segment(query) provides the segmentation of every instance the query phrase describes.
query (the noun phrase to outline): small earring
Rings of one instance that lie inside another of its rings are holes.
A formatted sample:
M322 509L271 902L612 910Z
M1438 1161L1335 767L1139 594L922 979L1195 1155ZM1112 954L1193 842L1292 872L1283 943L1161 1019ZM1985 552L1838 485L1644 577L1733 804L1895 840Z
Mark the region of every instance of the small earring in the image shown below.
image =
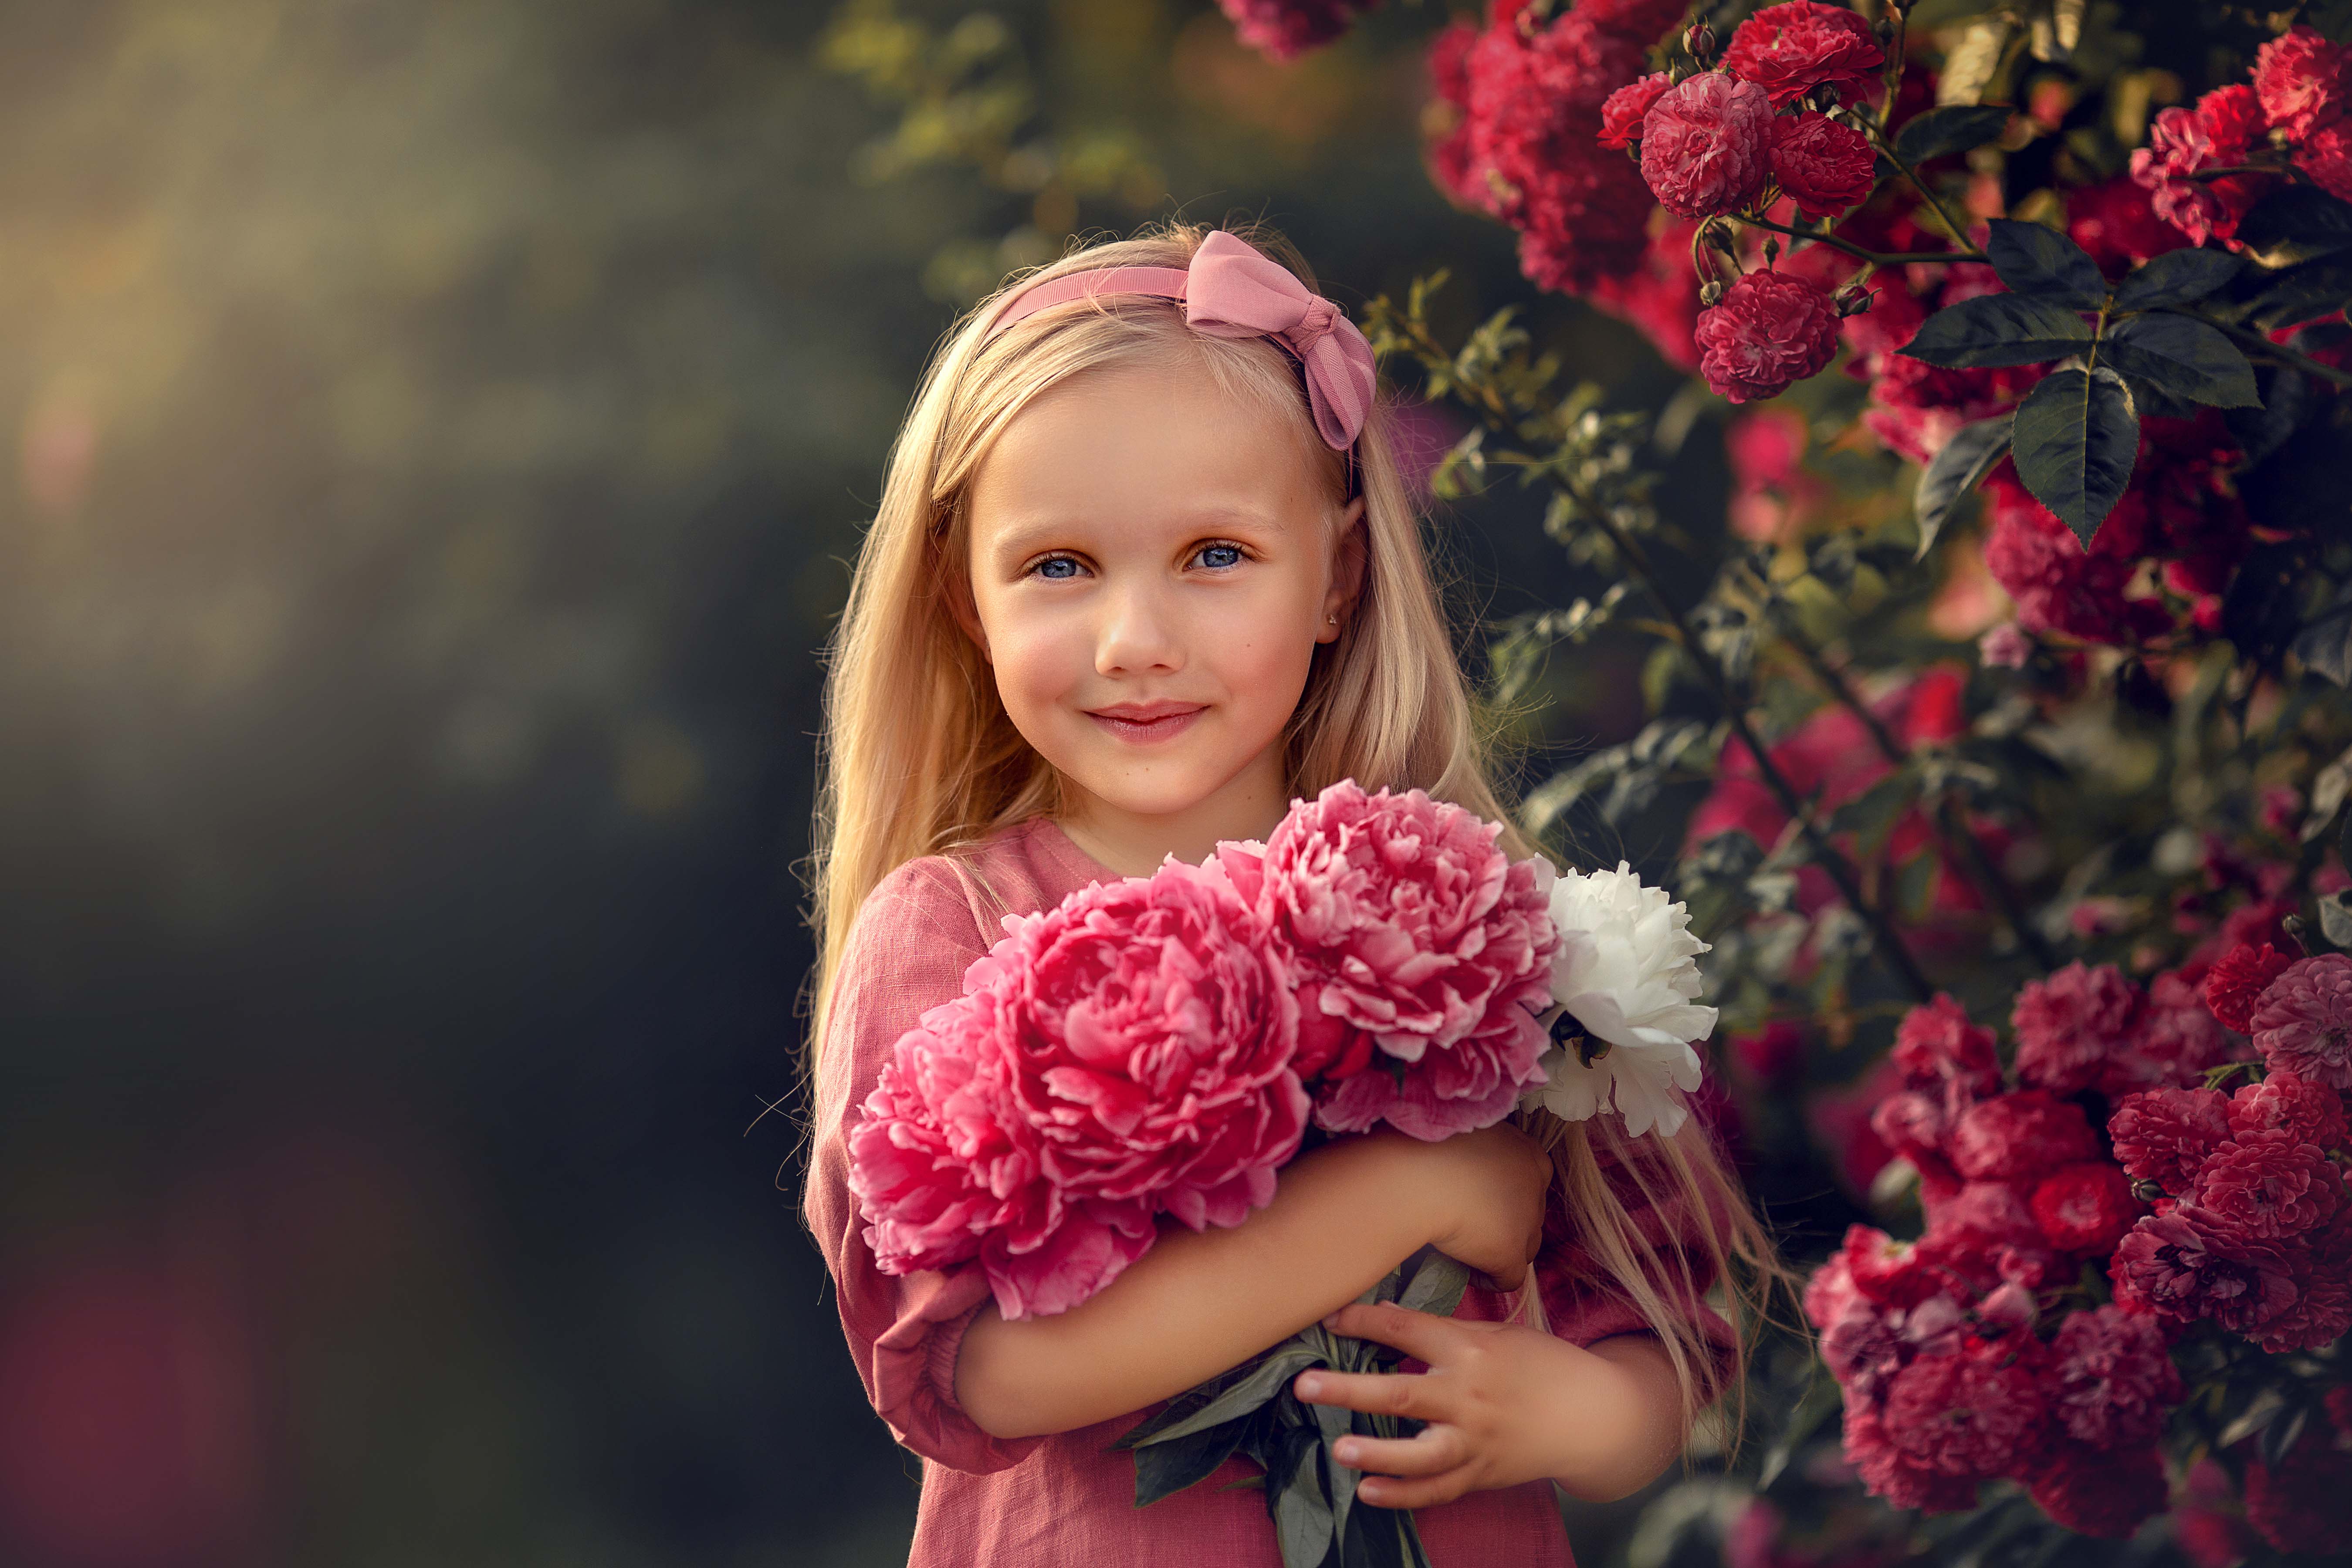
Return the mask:
M1338 622L1336 615L1327 615L1327 622L1335 626Z

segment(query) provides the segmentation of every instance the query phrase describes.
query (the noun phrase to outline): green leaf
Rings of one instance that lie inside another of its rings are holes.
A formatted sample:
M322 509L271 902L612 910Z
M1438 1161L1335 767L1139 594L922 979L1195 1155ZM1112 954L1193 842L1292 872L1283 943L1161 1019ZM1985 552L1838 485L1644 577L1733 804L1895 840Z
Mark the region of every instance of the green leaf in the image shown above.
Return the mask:
M2352 259L2341 256L2318 259L2280 273L2266 289L2238 308L2235 314L2253 326L2266 331L2296 325L2336 313L2352 303ZM2214 254L2185 251L2170 254Z
M1248 1420L1234 1419L1172 1440L1144 1445L1135 1449L1136 1506L1142 1508L1208 1478L1237 1451L1247 1433Z
M2246 555L2224 592L2221 609L2221 633L2236 645L2241 655L2265 668L2273 666L2292 644L2306 619L2305 581L2311 566L2305 540L2257 546Z
M1283 1482L1272 1500L1275 1521L1285 1568L1319 1568L1332 1553L1334 1515L1320 1481L1320 1437L1309 1432L1303 1441L1294 1443L1295 1456L1289 1459Z
M1235 1369L1239 1375L1196 1406L1189 1404L1190 1394L1160 1415L1119 1439L1118 1446L1132 1448L1168 1442L1247 1414L1282 1393L1292 1377L1321 1359L1313 1349L1291 1340L1276 1347L1248 1370ZM1217 1385L1212 1383L1192 1392L1198 1395Z
M1409 1310L1450 1317L1455 1312L1468 1282L1468 1270L1462 1264L1442 1252L1429 1251L1398 1299L1398 1304Z
M2305 665L2341 687L2352 687L2352 586L2340 591L2328 609L2303 627L2295 638L2291 650Z
M1897 869L1895 880L1895 905L1906 918L1914 921L1925 921L1932 912L1934 896L1939 885L1942 868L1941 857L1932 851L1923 849Z
M2095 261L2071 239L2038 224L1997 218L1990 220L1986 252L1997 276L2016 295L2042 299L2077 309L2098 310L2105 298L2105 282Z
M1916 798L1917 779L1909 771L1897 771L1879 780L1861 795L1839 807L1832 814L1829 824L1832 831L1855 833L1863 856L1873 859L1879 853L1902 814Z
M2284 184L2262 199L2242 218L2233 237L2264 266L2287 267L2352 248L2352 206L2309 184Z
M2265 363L2255 368L2259 407L2226 410L2224 424L2243 453L2243 468L2255 468L2284 448L2314 402L2309 383L2302 372L2291 367Z
M2082 350L2094 340L2093 330L2074 311L2056 304L2010 294L1980 296L1940 310L1927 319L1901 351L1909 356L1945 368L1986 368L2033 363L2066 357Z
M2243 354L2212 326L2186 316L2166 312L2131 317L2111 326L2099 349L2100 357L2123 372L2146 379L2161 389L2195 402L2228 408L2260 406L2252 368Z
M1915 509L1919 538L1916 558L1925 559L1958 498L1972 490L2010 449L2011 420L2007 415L1966 425L1954 434L1922 472L1915 494Z
M2326 940L2339 948L2352 948L2352 894L2339 893L2319 897L2318 905L2322 933ZM2347 825L2347 832L2352 832L2352 825Z
M1928 159L1966 151L1998 138L2005 129L2011 110L2004 105L1954 105L1936 109L1909 120L1897 133L1895 147L1896 155L1915 168Z
M2243 267L2242 258L2223 251L2187 247L2156 256L2128 276L2116 291L2116 310L2140 310L2188 303L2210 295L2230 282Z
M2126 486L2136 460L2138 425L2121 378L2105 368L2093 371L2069 368L2054 371L2035 385L2014 416L2013 452L2020 479L2042 504L2065 522L2086 547Z

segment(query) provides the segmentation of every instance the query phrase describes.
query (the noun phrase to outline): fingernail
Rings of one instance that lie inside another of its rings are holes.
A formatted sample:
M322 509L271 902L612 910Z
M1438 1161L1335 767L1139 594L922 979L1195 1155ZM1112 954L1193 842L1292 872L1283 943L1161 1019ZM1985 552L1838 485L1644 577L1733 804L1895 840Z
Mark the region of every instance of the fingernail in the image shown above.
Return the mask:
M1334 1457L1342 1463L1351 1464L1359 1458L1360 1449L1353 1442L1343 1441L1334 1447Z
M1320 1379L1310 1375L1302 1376L1297 1388L1298 1397L1310 1399L1321 1395L1322 1385Z

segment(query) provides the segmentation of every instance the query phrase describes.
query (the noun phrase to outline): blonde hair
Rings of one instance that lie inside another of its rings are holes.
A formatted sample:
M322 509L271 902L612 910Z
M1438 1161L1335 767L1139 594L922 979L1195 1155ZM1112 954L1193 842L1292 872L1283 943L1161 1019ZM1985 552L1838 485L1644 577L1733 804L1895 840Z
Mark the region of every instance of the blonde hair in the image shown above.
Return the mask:
M1203 364L1222 387L1286 422L1344 507L1347 464L1317 433L1294 362L1271 339L1209 337L1185 325L1177 302L1149 296L1103 295L1081 307L1043 309L986 340L987 322L1010 292L1066 272L1109 266L1186 267L1210 228L1171 220L1128 239L1096 242L1012 280L958 320L929 369L891 452L882 495L831 643L811 868L818 954L808 1061L815 1060L845 936L867 894L899 864L927 854L961 855L1000 828L1058 808L1055 774L1010 722L990 672L950 608L964 587L971 483L997 437L1032 400L1066 379L1096 368ZM1381 390L1355 445L1367 550L1361 585L1335 642L1318 645L1284 745L1292 796L1308 796L1346 777L1370 789L1417 788L1505 824L1502 843L1517 858L1538 852L1501 804L1393 444L1390 395ZM1774 1258L1769 1242L1706 1136L1694 1126L1676 1140L1625 1140L1538 1112L1518 1118L1549 1152L1582 1245L1664 1345L1683 1390L1685 1425L1741 1379ZM1744 1330L1727 1374L1691 1318L1701 1270L1719 1281ZM1643 1201L1687 1209L1699 1241L1696 1257L1643 1236L1620 1191L1626 1178ZM1281 236L1246 222L1231 228L1316 288L1311 269ZM1623 1176L1608 1180L1596 1141Z

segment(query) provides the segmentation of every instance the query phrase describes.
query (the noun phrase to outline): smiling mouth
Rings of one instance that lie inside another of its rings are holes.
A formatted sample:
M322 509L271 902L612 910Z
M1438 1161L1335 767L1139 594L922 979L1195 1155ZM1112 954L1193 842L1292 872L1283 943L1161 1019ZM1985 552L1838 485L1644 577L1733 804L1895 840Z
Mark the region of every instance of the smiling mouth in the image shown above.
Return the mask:
M1148 744L1171 738L1186 728L1206 710L1204 706L1170 711L1147 716L1090 711L1088 716L1117 738L1132 743Z

